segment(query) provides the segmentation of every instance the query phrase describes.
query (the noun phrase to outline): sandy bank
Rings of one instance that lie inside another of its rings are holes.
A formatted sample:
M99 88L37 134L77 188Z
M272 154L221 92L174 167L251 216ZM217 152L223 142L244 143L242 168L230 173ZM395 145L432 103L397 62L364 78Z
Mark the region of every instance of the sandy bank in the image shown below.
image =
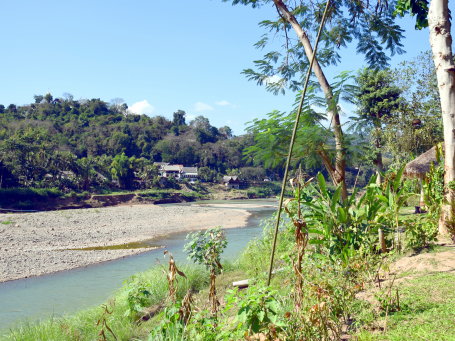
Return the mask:
M203 206L195 204L186 206L139 205L84 209L18 214L0 214L0 282L80 267L95 263L119 258L146 251L147 249L98 250L92 251L70 250L80 248L115 245L141 241L177 232L204 229L216 226L229 228L245 226L250 213L246 209Z

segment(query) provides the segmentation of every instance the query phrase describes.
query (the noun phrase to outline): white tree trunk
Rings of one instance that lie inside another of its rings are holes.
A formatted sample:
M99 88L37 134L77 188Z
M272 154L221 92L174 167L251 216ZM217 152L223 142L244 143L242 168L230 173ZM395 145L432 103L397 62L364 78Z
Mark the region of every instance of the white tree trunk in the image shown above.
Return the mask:
M444 177L445 191L445 204L443 205L442 214L440 222L440 232L445 233L450 232L454 237L455 227L454 213L455 205L455 191L449 188L449 184L455 180L455 67L453 62L451 28L450 17L448 7L448 0L431 0L428 16L430 43L433 55L436 71L440 97L444 130L445 162L445 173Z

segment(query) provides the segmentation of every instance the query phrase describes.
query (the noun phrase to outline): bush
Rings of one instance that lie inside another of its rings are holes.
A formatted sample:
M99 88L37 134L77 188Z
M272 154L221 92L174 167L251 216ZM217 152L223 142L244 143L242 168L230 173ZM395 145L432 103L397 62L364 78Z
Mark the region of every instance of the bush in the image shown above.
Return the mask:
M4 189L0 189L0 204L10 204L16 202L31 202L36 201L45 200L49 198L56 198L62 196L63 194L59 189L55 188L8 188Z
M418 250L429 246L431 242L436 241L438 232L437 219L433 219L430 215L425 217L418 217L412 221L406 222L406 229L405 233L406 241L406 246L415 250Z

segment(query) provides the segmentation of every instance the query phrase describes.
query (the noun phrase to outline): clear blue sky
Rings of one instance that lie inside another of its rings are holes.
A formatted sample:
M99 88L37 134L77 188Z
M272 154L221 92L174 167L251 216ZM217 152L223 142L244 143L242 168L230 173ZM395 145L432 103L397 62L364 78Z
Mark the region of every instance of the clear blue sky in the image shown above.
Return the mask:
M70 92L76 98L100 98L108 102L114 98L122 98L133 110L153 115L162 115L170 118L177 109L185 110L190 118L202 114L215 126L230 125L236 134L242 134L245 122L264 115L274 109L287 110L292 106L294 95L274 96L241 75L242 69L253 66L252 60L261 58L262 54L252 46L265 31L256 24L262 20L276 17L276 11L270 6L254 10L248 7L236 6L216 0L170 0L166 1L148 0L106 0L102 1L72 0L17 1L4 1L1 6L0 35L3 50L0 56L1 73L0 86L0 103L22 105L33 101L33 95L51 92L56 98ZM408 53L392 60L393 65L405 59L410 59L429 48L427 29L416 33L412 19L400 20L406 30L407 39L404 43ZM341 65L329 70L328 75L332 77L342 70L356 70L363 65L363 59L350 49L343 52L344 60Z

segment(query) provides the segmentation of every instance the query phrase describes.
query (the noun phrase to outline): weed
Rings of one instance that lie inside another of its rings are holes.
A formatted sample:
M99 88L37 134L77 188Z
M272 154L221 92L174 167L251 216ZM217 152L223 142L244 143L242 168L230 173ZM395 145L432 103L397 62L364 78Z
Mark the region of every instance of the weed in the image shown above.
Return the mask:
M116 336L110 327L107 322L107 317L112 314L114 306L113 302L112 304L110 312L107 306L108 305L102 305L103 312L101 316L98 320L96 326L101 326L101 330L98 334L98 340L101 341L107 341L108 339L106 335L106 331L107 331L112 335L115 340L117 340Z
M245 337L259 333L263 333L267 338L276 337L277 328L284 327L283 321L279 320L280 304L276 297L278 292L266 287L254 286L250 286L246 292L240 292L237 290L230 290L226 296L226 310L237 308L236 320L237 325L235 329L242 332Z
M168 282L169 298L174 304L176 301L176 289L177 275L181 275L179 276L186 278L186 276L183 272L178 269L176 265L173 257L171 253L166 250L165 249L164 254L164 255L168 254L169 256L169 263L168 272L165 271L166 277Z
M184 250L187 252L190 259L197 263L205 266L210 272L210 279L209 300L212 313L216 320L218 309L220 304L217 298L216 291L216 276L222 268L220 261L220 256L227 244L226 238L222 230L218 227L199 232L191 233L186 238L190 241L185 245Z

